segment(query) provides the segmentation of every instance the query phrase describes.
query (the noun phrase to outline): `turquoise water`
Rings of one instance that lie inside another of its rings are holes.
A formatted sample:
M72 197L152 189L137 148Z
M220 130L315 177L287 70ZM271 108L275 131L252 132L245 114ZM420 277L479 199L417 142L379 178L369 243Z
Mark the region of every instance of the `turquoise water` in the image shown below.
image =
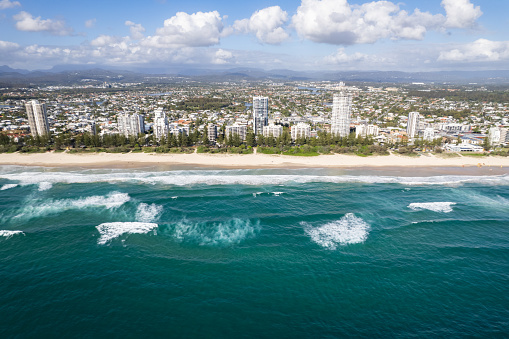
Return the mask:
M418 173L316 169L273 170L141 169L53 169L0 166L0 260L0 337L206 337L327 337L350 336L373 337L494 337L509 336L509 175L482 175L472 170L460 175L441 170Z

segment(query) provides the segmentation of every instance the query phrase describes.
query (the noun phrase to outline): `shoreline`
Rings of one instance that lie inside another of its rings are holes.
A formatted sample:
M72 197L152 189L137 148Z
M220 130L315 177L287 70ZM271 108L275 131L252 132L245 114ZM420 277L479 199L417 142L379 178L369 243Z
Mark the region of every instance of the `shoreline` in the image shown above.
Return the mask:
M76 154L47 152L43 153L24 154L18 153L6 153L0 154L0 165L37 166L47 167L130 168L153 166L188 166L239 169L268 168L384 168L390 167L407 169L412 168L445 167L465 168L470 167L490 167L505 170L509 169L509 157L484 157L462 156L447 158L428 156L411 157L398 155L360 157L355 155L322 155L311 157L305 157L282 155L250 154L241 155L233 154L208 154L204 153L180 154L130 153L123 154L117 153L98 153Z

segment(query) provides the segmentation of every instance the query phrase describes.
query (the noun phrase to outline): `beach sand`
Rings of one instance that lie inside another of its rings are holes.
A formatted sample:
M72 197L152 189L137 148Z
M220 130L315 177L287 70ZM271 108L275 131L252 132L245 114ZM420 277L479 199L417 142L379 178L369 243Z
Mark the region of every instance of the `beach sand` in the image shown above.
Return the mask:
M107 167L120 168L154 166L179 166L186 165L190 166L224 168L353 168L368 167L372 168L391 167L417 168L434 167L446 167L465 168L472 167L497 169L497 173L509 168L509 158L503 157L482 157L468 156L446 157L430 155L424 155L416 157L397 155L363 157L352 155L323 155L310 157L256 154L241 155L227 154L160 154L134 153L120 154L116 153L76 154L47 152L32 154L8 153L0 154L0 165L42 166L51 167Z

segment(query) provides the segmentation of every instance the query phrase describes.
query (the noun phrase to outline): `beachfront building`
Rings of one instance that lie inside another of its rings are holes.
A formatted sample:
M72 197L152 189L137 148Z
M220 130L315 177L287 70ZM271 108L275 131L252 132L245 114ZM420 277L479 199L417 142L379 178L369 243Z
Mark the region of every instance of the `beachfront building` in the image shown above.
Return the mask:
M309 124L302 122L300 122L295 125L291 126L291 136L292 140L296 140L302 138L310 138L311 134L311 128Z
M493 146L497 146L501 144L501 132L500 128L496 127L490 127L488 131L489 144Z
M253 104L252 108L253 114L253 127L255 135L262 134L263 132L263 127L268 125L268 98L266 97L257 96L253 98Z
M380 131L379 127L376 125L360 125L356 126L356 137L362 137L364 138L368 136L373 136L375 137L379 135Z
M418 129L419 119L419 113L417 112L410 112L408 116L407 127L406 131L409 139L413 139L415 136Z
M26 111L31 132L33 137L49 134L49 126L47 117L46 106L44 103L40 103L36 100L31 100L25 104Z
M333 100L332 114L331 123L331 135L337 135L341 137L347 137L350 133L350 120L351 112L352 98L350 94L342 90L338 93L334 95Z
M445 146L445 150L449 152L461 152L476 153L480 153L484 152L484 148L480 146L467 143L460 143L462 144L452 145L454 144L449 144Z
M270 124L268 125L263 127L263 136L266 137L272 137L277 138L282 135L283 130L283 126L279 125Z
M168 121L166 115L163 108L159 108L154 111L154 118L153 131L155 139L159 141L160 140L168 134L169 130Z
M235 123L235 124L230 126L226 126L225 135L226 133L226 138L229 138L230 136L237 135L239 136L240 140L245 141L246 139L247 131L247 127L246 125L242 125Z
M131 115L127 113L121 113L118 117L118 126L119 132L123 134L127 137L132 136L136 136L140 134L145 132L144 115L135 113Z
M423 139L427 141L433 141L435 137L435 132L433 128L425 128L424 130Z
M209 142L214 143L216 142L217 136L217 126L213 124L209 124L207 127L207 133Z

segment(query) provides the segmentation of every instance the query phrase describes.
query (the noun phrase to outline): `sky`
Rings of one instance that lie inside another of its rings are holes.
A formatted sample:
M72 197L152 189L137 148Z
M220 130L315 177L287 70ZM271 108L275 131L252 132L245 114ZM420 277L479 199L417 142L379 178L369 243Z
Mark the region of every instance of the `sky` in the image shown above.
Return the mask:
M201 0L135 0L131 1L109 0L66 1L60 0L0 0L0 65L32 70L49 69L56 65L89 65L117 67L121 69L160 68L245 68L335 71L406 71L479 70L509 70L509 0L409 0L404 2L349 0L279 0L275 1Z

